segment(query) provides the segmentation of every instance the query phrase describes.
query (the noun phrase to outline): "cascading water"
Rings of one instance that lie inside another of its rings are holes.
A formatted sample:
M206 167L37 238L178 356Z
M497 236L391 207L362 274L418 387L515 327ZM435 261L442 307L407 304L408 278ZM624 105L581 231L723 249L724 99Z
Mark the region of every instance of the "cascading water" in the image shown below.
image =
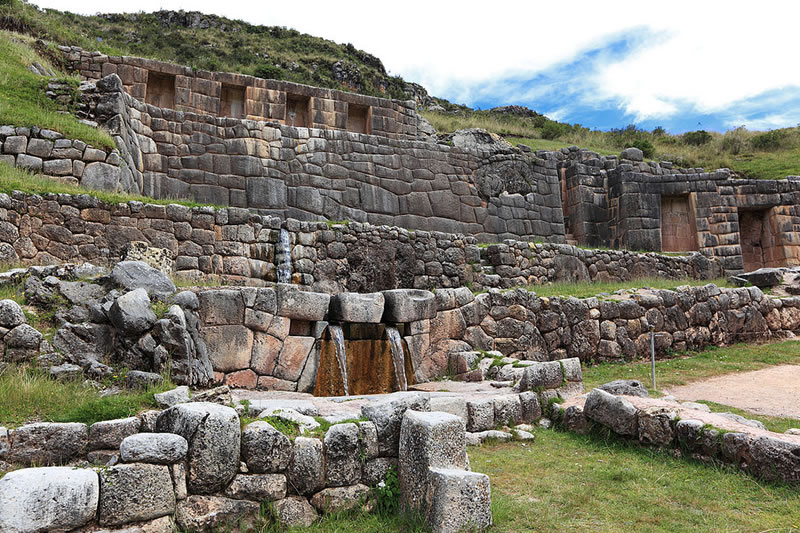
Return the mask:
M395 383L399 391L407 391L407 380L405 370L405 357L404 353L403 342L399 332L395 327L387 326L386 333L390 343L392 361L395 375Z
M291 246L289 233L285 228L281 228L279 235L279 243L278 243L275 256L277 280L280 283L290 283L291 281L292 270L291 255Z
M344 339L344 335L341 326L332 324L330 324L329 327L330 334L335 346L336 357L341 375L344 392L344 396L349 396L349 392L347 370L347 364Z

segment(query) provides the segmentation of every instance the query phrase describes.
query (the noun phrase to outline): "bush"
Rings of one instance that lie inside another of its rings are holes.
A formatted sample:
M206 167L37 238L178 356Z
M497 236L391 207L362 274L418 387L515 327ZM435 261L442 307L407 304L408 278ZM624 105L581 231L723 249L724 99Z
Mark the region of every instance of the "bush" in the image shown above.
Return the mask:
M553 121L549 121L543 126L541 135L543 139L552 140L556 139L562 135L565 130L563 125Z
M748 136L747 131L744 126L740 126L725 133L722 140L722 149L734 155L737 155L745 149L748 141L747 136Z
M654 128L652 132L653 136L660 137L665 136L666 134L666 129L661 126L657 126L659 127Z
M630 147L638 148L642 151L645 158L652 159L655 154L655 149L653 145L650 141L646 140L636 140L630 143Z
M763 151L774 150L780 148L784 137L783 132L777 131L771 131L759 134L751 138L750 142L752 147L757 150L765 150Z
M284 79L283 70L279 67L269 64L263 64L256 67L254 71L254 76L261 78L268 79L280 80Z
M689 145L700 146L709 143L712 139L711 134L704 130L698 130L693 132L688 132L683 135L682 138L685 143Z

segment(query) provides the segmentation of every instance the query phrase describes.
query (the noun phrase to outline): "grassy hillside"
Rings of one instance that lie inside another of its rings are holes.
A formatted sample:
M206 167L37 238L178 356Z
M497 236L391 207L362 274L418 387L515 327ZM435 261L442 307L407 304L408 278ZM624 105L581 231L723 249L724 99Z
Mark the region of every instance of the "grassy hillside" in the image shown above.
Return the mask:
M254 25L221 17L193 12L160 11L153 13L136 13L83 16L51 9L41 10L20 0L0 0L0 28L28 34L62 44L76 45L114 55L133 55L173 62L207 70L236 72L270 78L403 99L409 98L404 92L406 84L402 78L388 75L380 59L348 44L340 44L283 27Z
M659 128L649 131L630 126L605 132L552 121L543 116L520 116L492 111L473 111L462 107L451 111L425 111L421 113L439 132L450 132L461 128L476 127L483 128L501 135L514 144L524 144L535 150L553 150L572 145L592 150L604 155L617 154L626 147L635 146L642 149L648 159L671 161L680 167L701 167L705 169L730 168L743 177L781 179L789 175L800 174L800 127L779 129L766 132L750 131L742 127L730 130L723 134L701 131L672 136Z

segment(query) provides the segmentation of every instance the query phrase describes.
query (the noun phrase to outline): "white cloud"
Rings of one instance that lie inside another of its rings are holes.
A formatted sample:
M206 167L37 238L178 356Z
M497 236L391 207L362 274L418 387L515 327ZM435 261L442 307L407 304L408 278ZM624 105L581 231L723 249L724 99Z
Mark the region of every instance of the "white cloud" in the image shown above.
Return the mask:
M570 81L569 97L585 102L613 102L638 121L669 116L690 109L697 113L728 112L731 106L771 90L800 87L800 70L795 67L796 31L800 3L762 0L755 5L750 1L676 0L666 3L631 1L572 1L566 9L550 9L537 2L437 2L413 0L400 3L352 1L307 0L300 5L296 2L275 2L188 0L140 0L134 5L137 10L177 9L196 10L242 19L255 24L282 25L339 42L349 42L381 58L389 71L425 85L431 93L469 104L488 94L505 103L532 101L549 88L507 82L528 78L570 62L587 51L602 49L609 42L627 35L631 50L590 56L576 73L562 72ZM32 0L38 5L89 13L129 9L132 4L111 4L104 0L73 0L65 7L63 0Z

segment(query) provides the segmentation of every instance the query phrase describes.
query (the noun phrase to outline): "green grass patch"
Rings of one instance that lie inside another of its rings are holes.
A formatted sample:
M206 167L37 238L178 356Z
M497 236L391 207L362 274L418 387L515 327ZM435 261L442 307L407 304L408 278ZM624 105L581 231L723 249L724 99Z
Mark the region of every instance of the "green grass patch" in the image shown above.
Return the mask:
M4 51L0 56L0 124L4 124L27 127L36 126L57 131L69 138L82 140L98 148L115 148L114 140L105 131L82 124L71 114L60 113L56 103L46 96L45 91L49 78L37 75L27 69L35 62L54 68L49 62L41 57L33 48L33 38L0 30L0 48ZM61 79L77 88L79 81L77 77L69 77L62 74Z
M770 416L757 414L745 410L730 406L709 401L702 400L698 400L697 403L701 403L709 406L713 412L728 412L742 416L746 418L762 422L768 430L778 433L782 433L791 428L800 428L800 419L785 417Z
M152 394L174 388L174 384L167 379L160 385L139 391L123 390L116 394L101 397L96 389L81 379L65 381L54 380L44 371L25 366L12 365L0 373L0 425L15 427L31 421L78 422L89 424L99 421L127 417L148 409L157 408ZM121 380L124 375L118 374L114 379Z
M710 347L700 352L692 352L673 358L656 362L656 379L658 388L663 389L686 384L695 381L729 373L751 371L782 364L800 364L800 341L790 340L776 343L758 345L738 344L726 347ZM636 379L647 385L651 393L656 393L651 388L650 361L634 363L601 363L583 367L583 379L587 390L617 379Z
M498 443L470 449L471 469L490 475L492 483L492 502L495 524L493 531L503 532L596 531L647 531L670 532L699 531L792 531L800 526L800 492L791 486L764 483L731 468L674 458L669 453L620 441L553 431L536 432L536 444Z
M720 287L730 287L724 278L712 280L701 280L654 278L641 278L633 280L620 282L560 282L544 285L531 285L524 287L542 297L554 297L558 296L583 298L595 296L602 293L612 293L621 289L632 290L645 288L674 290L678 287L686 285L695 286L701 286L711 283Z
M521 144L529 147L534 151L540 150L555 151L571 146L573 143L560 140L552 140L537 138L515 137L507 137L506 140L513 145ZM602 155L619 155L620 151L609 147L586 145L584 144L579 147L584 148Z
M85 194L92 196L108 204L126 203L130 201L161 205L178 204L190 207L196 207L210 205L177 198L170 198L156 199L138 195L100 191L63 183L39 174L35 174L23 169L12 166L6 163L0 162L0 192L9 194L16 190L29 194L68 194L72 195Z

